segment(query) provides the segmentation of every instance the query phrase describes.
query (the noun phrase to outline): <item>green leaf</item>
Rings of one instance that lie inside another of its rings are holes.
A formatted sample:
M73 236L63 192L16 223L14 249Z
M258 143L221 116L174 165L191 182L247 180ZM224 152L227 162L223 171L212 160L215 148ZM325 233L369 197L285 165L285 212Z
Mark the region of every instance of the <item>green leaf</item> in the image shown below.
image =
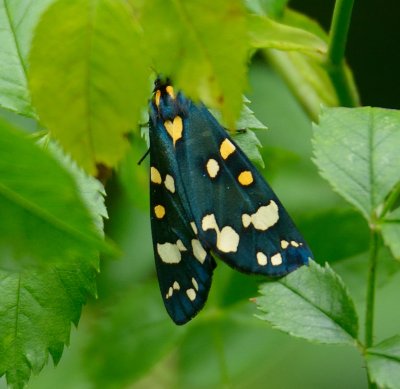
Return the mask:
M107 316L102 318L91 330L92 338L86 353L86 365L97 387L108 388L121 388L136 380L143 375L157 363L164 356L174 348L186 331L185 327L178 327L168 318L156 283L150 283L133 289L123 295L117 303L113 301L111 306L107 309Z
M319 124L314 126L314 148L315 162L319 169L322 176L327 179L337 192L356 207L369 221L380 205L384 202L385 198L400 179L400 153L400 111L377 108L363 107L365 108L323 108Z
M15 130L5 122L0 120L0 232L0 262L1 266L16 266L16 262L33 264L66 263L77 258L93 263L99 249L105 248L102 236L95 229L93 219L87 210L78 192L76 183L54 158L34 144L26 137Z
M0 32L0 61L1 65L0 76L0 106L26 116L35 117L34 111L31 105L31 98L27 83L27 55L29 48L33 29L42 12L52 0L28 0L24 1L18 0L0 0L0 23L1 27Z
M177 89L183 89L188 96L196 100L200 99L208 106L219 109L226 120L229 128L233 128L235 120L241 110L242 96L246 78L247 44L245 8L240 0L227 1L223 0L216 0L211 2L207 0L190 1L174 0L165 0L143 1L140 7L136 1L130 0L138 15L144 32L144 38L157 72L171 76Z
M55 364L60 360L63 350L64 344L68 345L71 323L78 324L82 306L86 301L87 295L95 293L95 269L81 261L65 264L47 270L14 272L0 271L0 377L5 374L9 386L13 388L24 388L32 371L37 375L47 362L49 352Z
M277 281L264 284L260 290L262 296L257 298L258 309L264 313L257 316L262 320L269 322L272 326L293 336L321 343L342 344L356 344L358 331L358 320L353 301L347 291L345 286L339 277L327 264L324 269L311 260L309 267L304 266L300 269Z
M385 216L381 226L382 235L385 243L390 249L392 253L395 258L400 259L400 208L396 209Z
M261 142L259 140L254 132L250 130L246 130L242 132L237 132L234 139L250 160L258 164L263 168L265 167L263 159L259 150L262 146Z
M267 15L273 18L277 18L281 17L283 13L288 2L288 0L245 0L246 5L249 10L257 14L262 15Z
M372 381L377 384L381 388L396 389L400 389L400 336L398 335L384 341L373 347L367 350L366 358L368 373Z
M30 58L31 67L30 76L30 84L35 105L42 121L67 152L90 174L96 174L96 163L114 167L123 157L129 146L126 136L136 124L140 116L140 110L149 92L148 79L150 70L146 56L142 48L140 37L129 9L123 1L101 0L59 0L49 8L43 16L34 36Z
M249 18L249 28L250 40L253 47L258 48L272 48L286 51L291 50L298 51L310 54L325 54L327 50L327 46L325 42L317 36L303 29L293 27L276 22L266 16L252 15Z

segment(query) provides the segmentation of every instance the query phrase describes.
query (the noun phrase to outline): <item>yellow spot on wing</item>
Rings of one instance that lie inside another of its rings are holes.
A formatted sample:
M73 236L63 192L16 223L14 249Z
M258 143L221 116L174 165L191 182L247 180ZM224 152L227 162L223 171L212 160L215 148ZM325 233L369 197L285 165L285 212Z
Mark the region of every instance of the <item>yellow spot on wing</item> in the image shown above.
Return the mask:
M215 178L217 175L219 170L219 166L218 162L214 159L209 159L206 165L206 167L208 174L211 178Z
M238 177L238 180L241 185L246 186L250 185L254 180L251 172L249 171L242 171Z
M177 116L173 119L172 123L169 119L164 122L164 125L168 133L172 139L173 141L174 147L176 142L176 141L182 138L183 124L181 116Z
M234 144L227 138L221 143L220 148L220 153L222 157L224 160L228 158L235 150L236 148Z
M155 94L155 103L157 107L159 107L161 95L161 91L159 90L157 90Z
M196 291L198 291L198 288L199 290L198 284L195 278L192 277L192 283Z
M157 218L161 219L163 218L165 214L165 210L164 206L160 205L156 205L154 208L154 212Z
M151 181L152 182L156 184L161 184L162 180L161 176L159 172L155 167L151 167L150 171L150 175Z
M292 240L290 243L293 247L299 247L299 243L297 243L297 242Z
M166 88L166 92L170 95L170 97L174 99L175 97L174 90L172 86L170 85L169 84Z

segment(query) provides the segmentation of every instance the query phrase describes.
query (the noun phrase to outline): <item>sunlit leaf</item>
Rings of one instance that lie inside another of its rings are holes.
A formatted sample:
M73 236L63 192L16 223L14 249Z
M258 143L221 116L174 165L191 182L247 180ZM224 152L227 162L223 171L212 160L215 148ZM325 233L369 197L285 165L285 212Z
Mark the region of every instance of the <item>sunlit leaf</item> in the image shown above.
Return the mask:
M365 108L326 108L322 111L319 124L314 126L314 146L315 162L320 170L322 176L328 180L335 190L351 203L369 220L383 202L393 187L400 179L400 152L400 111L377 108L363 107Z
M136 125L140 116L140 110L149 94L148 76L150 71L145 53L141 44L140 35L128 7L123 1L101 0L59 0L46 11L39 24L33 41L30 59L31 66L30 81L34 102L43 123L59 141L63 148L87 171L92 174L96 174L96 164L101 163L108 166L115 166L122 158L129 146L126 136Z
M328 265L324 268L311 261L309 267L305 266L278 281L264 284L260 290L262 296L257 298L258 309L264 313L257 315L261 320L265 320L274 327L291 335L320 343L355 344L358 332L358 319L354 304L341 279Z
M260 48L272 48L282 50L293 50L307 53L322 54L327 52L327 46L325 42L317 36L305 30L299 28L293 27L276 22L266 16L253 15L249 17L249 28L250 40L253 47Z
M157 72L172 77L174 83L178 89L183 89L188 96L197 99L201 99L205 104L219 109L231 129L240 111L245 80L247 55L247 43L245 11L242 2L238 0L227 1L221 0L210 1L206 0L189 1L175 0L162 0L144 1L140 7L135 0L130 1L135 10L139 7L138 15L143 29L146 46L150 53Z
M31 98L27 83L27 56L32 36L33 29L42 12L53 0L0 0L0 65L0 106L26 116L35 117L35 114L31 104Z
M397 389L399 388L400 378L400 336L397 335L380 343L377 345L367 350L366 358L368 373L371 378L380 388Z

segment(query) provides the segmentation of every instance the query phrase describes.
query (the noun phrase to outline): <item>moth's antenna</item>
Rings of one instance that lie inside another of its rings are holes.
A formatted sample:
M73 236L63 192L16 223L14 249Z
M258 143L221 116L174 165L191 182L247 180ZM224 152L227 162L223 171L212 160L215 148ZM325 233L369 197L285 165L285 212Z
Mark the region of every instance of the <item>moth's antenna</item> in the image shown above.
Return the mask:
M148 155L150 152L150 148L148 148L148 150L146 152L138 162L137 164L140 165L143 161Z

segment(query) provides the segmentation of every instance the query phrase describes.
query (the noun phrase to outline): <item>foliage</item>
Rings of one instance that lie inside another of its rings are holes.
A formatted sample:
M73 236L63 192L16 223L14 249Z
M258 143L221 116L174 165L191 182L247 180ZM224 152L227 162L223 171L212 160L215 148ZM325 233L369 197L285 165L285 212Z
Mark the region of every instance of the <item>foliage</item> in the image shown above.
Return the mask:
M11 388L23 388L29 381L32 388L94 386L109 388L131 387L263 387L267 377L271 387L310 387L310 383L323 387L361 386L368 380L370 387L399 388L400 364L397 303L400 250L400 153L400 116L397 110L361 106L351 72L343 57L353 1L337 0L329 35L313 20L288 8L286 0L197 0L189 2L178 0L0 0L0 307L0 374ZM148 176L146 164L135 166L147 148L139 131L155 72L170 76L177 88L220 113L220 119L229 130L238 129L236 138L253 161L267 164L268 178L314 250L315 262L279 280L267 281L236 273L219 263L206 309L184 328L172 326L162 306L153 267L147 206ZM70 344L71 322L77 327L84 303L98 295L85 312L78 334L63 357L64 345ZM337 352L336 360L319 376L317 366ZM310 345L301 339L318 343L347 345L339 350ZM245 91L252 98L251 111L243 101ZM45 367L50 355L58 369ZM271 131L250 131L265 128L260 122L265 122ZM112 262L117 250L121 258ZM94 176L107 182L104 187Z

